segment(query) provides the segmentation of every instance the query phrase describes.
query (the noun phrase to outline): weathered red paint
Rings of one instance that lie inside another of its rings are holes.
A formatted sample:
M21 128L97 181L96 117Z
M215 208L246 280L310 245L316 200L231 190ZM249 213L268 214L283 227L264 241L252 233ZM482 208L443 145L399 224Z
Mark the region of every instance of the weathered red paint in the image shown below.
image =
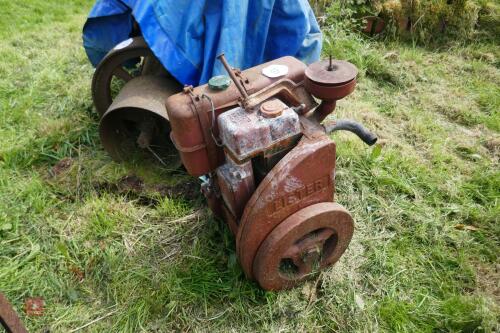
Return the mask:
M299 210L316 203L333 201L334 191L335 145L325 134L317 137L304 136L296 147L279 162L263 180L247 204L240 225L237 237L237 250L243 270L248 278L253 278L253 261L257 251L270 232L285 219Z
M307 90L315 97L322 100L321 104L315 112L315 118L318 122L322 122L329 114L333 112L336 106L336 101L345 97L354 91L356 84L357 70L355 66L345 61L333 60L323 60L315 63L306 68L304 84Z
M0 294L0 325L2 325L8 333L26 333L28 332L21 321L18 315L14 310L12 306L6 298L1 292Z

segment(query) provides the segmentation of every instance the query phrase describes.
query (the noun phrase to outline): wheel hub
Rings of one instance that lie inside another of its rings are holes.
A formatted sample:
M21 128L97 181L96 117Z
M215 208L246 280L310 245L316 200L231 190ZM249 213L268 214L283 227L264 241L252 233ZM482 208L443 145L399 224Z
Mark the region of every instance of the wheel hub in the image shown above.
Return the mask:
M311 232L296 242L284 252L284 259L290 259L297 268L298 274L302 276L308 275L321 266L321 262L327 260L329 255L331 255L331 251L327 251L328 249L326 245L327 240L333 236L335 232L333 229L325 228Z

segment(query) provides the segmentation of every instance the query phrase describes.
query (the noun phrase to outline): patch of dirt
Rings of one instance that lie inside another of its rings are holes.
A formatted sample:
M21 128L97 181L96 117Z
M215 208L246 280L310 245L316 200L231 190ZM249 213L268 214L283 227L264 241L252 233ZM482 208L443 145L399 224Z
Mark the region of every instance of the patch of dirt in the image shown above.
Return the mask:
M485 143L484 141L484 146L486 147L493 157L498 158L499 158L500 154L500 137L490 137Z
M491 297L492 297L496 304L500 306L500 263L495 264L497 265L486 266L483 264L477 264L477 279L478 289L482 292Z
M192 200L198 197L200 193L200 188L199 184L193 181L188 181L190 182L185 182L174 185L157 184L152 187L153 191L158 192L161 196L174 197L183 197L187 199Z
M132 176L126 176L120 179L116 186L119 192L130 192L128 191L136 192L140 192L144 190L145 186L144 182L138 177L134 175L130 175Z
M54 178L58 176L69 169L73 164L74 160L70 158L64 158L56 163L49 171L49 175Z
M137 201L138 204L142 206L155 206L159 201L159 197L182 198L189 200L193 200L200 196L200 188L198 183L193 181L182 182L174 185L164 184L155 184L151 185L147 184L139 177L135 175L128 175L113 183L106 182L93 184L94 189L99 193L116 193L126 195L130 198Z

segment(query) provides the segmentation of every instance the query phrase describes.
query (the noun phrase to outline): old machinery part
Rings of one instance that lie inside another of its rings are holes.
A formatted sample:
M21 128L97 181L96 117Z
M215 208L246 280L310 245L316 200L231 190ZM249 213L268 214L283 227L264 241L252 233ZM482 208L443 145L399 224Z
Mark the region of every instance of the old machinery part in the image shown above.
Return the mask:
M236 161L243 162L264 152L280 146L288 146L292 138L300 134L301 132L299 117L296 112L278 99L272 99L262 104L259 111L250 113L241 108L237 108L226 112L220 115L218 119L222 142L226 150Z
M227 77L214 79L208 85L184 88L184 92L170 97L166 104L172 128L171 138L181 154L184 165L191 175L203 177L202 191L215 215L225 220L236 239L236 250L242 268L248 278L256 280L264 289L277 290L289 288L312 275L317 270L334 264L345 251L352 237L354 226L352 218L346 209L334 202L336 145L327 135L333 131L348 130L355 133L368 144L375 143L376 137L355 121L338 121L332 125L322 126L321 121L334 110L337 101L352 93L356 84L357 69L350 63L338 60L320 61L307 67L290 57L284 57L242 72L231 67L221 54L220 59L234 84L227 84ZM322 101L319 107L313 97Z
M94 73L91 90L94 104L100 116L105 113L112 103L121 86L136 77L143 75L156 75L168 77L169 75L162 65L154 55L142 37L133 37L119 44L113 49L101 60Z
M339 120L335 120L333 123L325 125L325 129L327 133L331 133L335 131L341 131L339 130L349 131L355 134L365 143L370 146L375 144L378 139L376 135L371 132L358 122L352 120L346 119L341 119Z
M228 156L227 163L218 168L216 173L221 196L229 213L236 219L241 217L246 204L254 192L255 190L255 181L251 161L241 164L236 164Z
M298 114L304 114L316 107L317 105L313 98L306 90L302 82L297 84L290 80L286 79L281 79L273 84L251 95L245 100L241 104L247 111L251 112L261 104L271 98L275 97L290 105Z
M7 333L26 333L28 332L21 321L18 315L15 311L12 306L6 298L1 292L0 294L0 325L3 326Z
M319 270L335 263L343 254L351 240L354 229L353 219L347 210L339 204L330 202L323 202L306 207L296 212L284 220L268 235L259 249L253 264L254 276L262 287L267 290L278 290L292 287L302 280L307 278Z
M214 90L218 90L222 91L227 89L231 83L231 82L230 78L224 75L219 75L211 78L208 83L210 89Z
M299 117L292 108L287 107L284 103L277 99L271 99L260 106L260 111L250 113L239 107L219 115L219 129L226 155L226 163L217 168L217 176L219 180L219 186L228 214L231 213L234 219L240 219L246 204L254 192L255 188L254 172L251 159L259 155L264 155L265 151L278 150L294 145L301 132ZM263 114L261 110L271 110L273 114Z
M231 84L227 89L221 91L210 88L208 84L194 88L188 86L182 94L175 95L167 99L166 106L172 129L171 138L179 151L184 165L188 172L194 176L199 176L214 172L216 168L223 164L225 160L223 149L216 144L212 137L211 130L212 104L214 105L215 115L217 117L224 112L238 107L241 96L235 84ZM308 112L317 106L311 96L305 92L305 88L301 84L304 78L305 64L292 57L283 57L243 71L234 71L235 75L250 97L254 94L265 90L285 79L294 84L294 90L290 94L303 97L296 98L304 105L301 112ZM286 75L278 77L268 77L262 73L264 69L273 65L280 65L285 66L289 69ZM204 95L209 96L211 100L201 97ZM214 133L218 135L218 129L214 128ZM286 88L292 88L290 83Z
M239 92L243 98L243 99L247 99L248 98L248 94L244 87L243 86L239 81L239 80L234 72L234 70L227 62L225 58L224 53L222 53L217 57L221 62L225 68L233 82L234 82Z
M356 86L357 68L349 62L338 60L334 60L330 59L316 62L308 66L305 72L305 79L304 83L307 91L317 98L321 99L322 103L314 113L315 119L319 122L323 121L335 108L337 101L347 96L353 92Z
M132 151L148 151L161 160L170 139L177 150L188 173L202 180L201 189L213 214L225 221L236 238L236 253L246 276L257 281L264 289L275 290L286 289L313 275L316 271L335 263L345 251L353 234L353 220L347 210L334 202L336 145L327 134L339 130L348 130L355 133L368 144L375 143L376 137L359 124L352 121L343 120L322 127L321 121L334 110L337 101L352 93L356 84L357 69L349 62L334 60L317 62L308 67L294 57L285 57L242 71L232 68L222 54L219 58L232 81L226 76L213 77L208 84L197 87L187 86L182 89L175 81L159 75L144 75L129 80L104 114L100 126L100 134L104 147L116 159L128 159ZM320 106L314 98L322 100Z
M274 118L279 116L283 114L283 112L286 108L286 105L278 99L273 99L271 100L266 102L262 104L260 108L260 112L264 118Z
M159 160L163 164L179 159L178 154L169 140L170 128L167 113L164 106L164 101L170 96L179 93L182 89L175 79L149 75L135 78L126 83L107 111L102 117L99 130L102 143L107 152L116 160L121 161L129 159L132 155L143 152L147 155Z
M324 132L318 132L318 137L312 132L305 134L297 145L277 163L275 167L268 173L259 185L246 205L244 212L240 220L238 232L236 236L237 250L240 262L245 273L250 278L255 278L253 274L253 263L258 250L268 234L290 215L308 206L319 203L333 201L334 193L335 143L327 137ZM321 130L319 124L316 129Z

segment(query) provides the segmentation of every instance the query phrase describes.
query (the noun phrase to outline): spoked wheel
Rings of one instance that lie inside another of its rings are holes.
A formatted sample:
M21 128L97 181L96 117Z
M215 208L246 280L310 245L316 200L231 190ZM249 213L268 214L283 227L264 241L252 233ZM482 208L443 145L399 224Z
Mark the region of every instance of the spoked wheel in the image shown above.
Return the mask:
M92 82L92 96L94 104L100 116L104 114L111 104L118 93L125 84L136 77L144 75L163 75L168 76L168 74L146 43L143 37L134 37L120 43L105 56L96 68Z
M258 251L253 264L254 275L261 286L267 290L276 290L287 289L308 278L321 269L333 264L341 257L351 240L354 229L353 219L347 210L337 203L327 202L309 206L293 214L278 225L263 242Z

